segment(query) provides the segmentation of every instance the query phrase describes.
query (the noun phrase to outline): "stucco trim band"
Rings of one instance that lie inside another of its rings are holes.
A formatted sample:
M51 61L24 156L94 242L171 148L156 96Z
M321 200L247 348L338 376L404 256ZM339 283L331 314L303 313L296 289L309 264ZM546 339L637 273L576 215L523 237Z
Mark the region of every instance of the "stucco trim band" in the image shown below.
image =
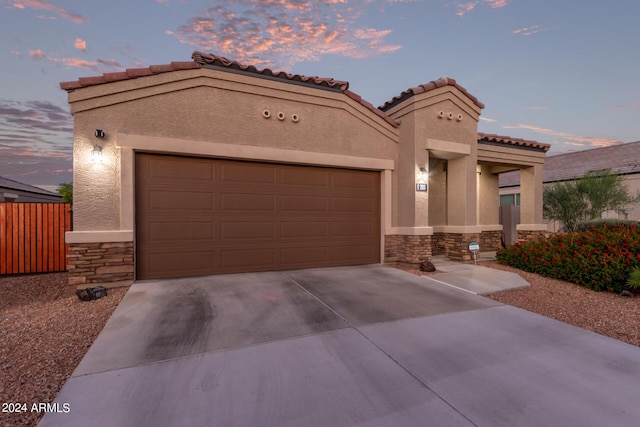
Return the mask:
M426 145L426 149L433 151L436 153L442 153L443 158L451 160L451 159L465 155L471 155L471 148L469 145L465 144L433 139L427 139Z
M495 224L497 225L481 225L482 232L489 231L502 231L503 229L503 225L499 224Z
M434 232L441 233L469 234L480 233L484 230L483 226L434 226L433 228Z
M385 235L400 235L421 236L426 236L433 235L434 231L433 227L391 227L385 231Z
M103 243L126 242L133 242L134 238L133 230L118 230L114 231L71 231L65 233L65 243Z
M520 224L516 225L516 230L519 231L548 231L548 224Z
M155 136L124 134L118 133L116 143L118 147L162 153L197 155L257 161L271 161L281 163L301 164L342 167L371 170L395 170L394 160L389 159L349 156L315 152L306 152L294 150L210 142L206 141L188 140Z

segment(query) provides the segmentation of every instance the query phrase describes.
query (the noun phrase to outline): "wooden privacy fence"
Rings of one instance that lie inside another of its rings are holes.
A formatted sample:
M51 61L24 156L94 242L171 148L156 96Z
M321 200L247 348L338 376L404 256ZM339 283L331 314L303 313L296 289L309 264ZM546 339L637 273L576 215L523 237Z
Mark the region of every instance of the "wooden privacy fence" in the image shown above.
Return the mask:
M68 247L65 243L65 232L71 230L71 205L58 203L0 203L0 274L35 273L66 271L66 258Z

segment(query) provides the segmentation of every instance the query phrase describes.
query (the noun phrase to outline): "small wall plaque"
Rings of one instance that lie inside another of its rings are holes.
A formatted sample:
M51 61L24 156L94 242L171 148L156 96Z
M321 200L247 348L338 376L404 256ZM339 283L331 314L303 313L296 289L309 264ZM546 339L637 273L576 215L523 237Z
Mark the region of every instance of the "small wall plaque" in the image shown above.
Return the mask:
M426 192L428 187L426 183L416 183L416 191L422 191Z

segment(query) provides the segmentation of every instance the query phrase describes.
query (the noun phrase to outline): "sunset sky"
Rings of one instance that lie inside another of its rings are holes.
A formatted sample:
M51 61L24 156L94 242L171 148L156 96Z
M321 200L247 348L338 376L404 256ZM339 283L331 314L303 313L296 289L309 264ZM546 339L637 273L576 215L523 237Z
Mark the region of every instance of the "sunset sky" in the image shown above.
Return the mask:
M271 69L350 81L350 89L378 106L406 89L445 76L453 78L486 105L478 131L528 139L552 144L551 154L640 140L640 2L636 0L229 0L200 1L192 0L0 0L0 76L0 175L34 185L55 185L72 179L72 123L65 92L58 87L60 82L131 68L189 60L195 49Z

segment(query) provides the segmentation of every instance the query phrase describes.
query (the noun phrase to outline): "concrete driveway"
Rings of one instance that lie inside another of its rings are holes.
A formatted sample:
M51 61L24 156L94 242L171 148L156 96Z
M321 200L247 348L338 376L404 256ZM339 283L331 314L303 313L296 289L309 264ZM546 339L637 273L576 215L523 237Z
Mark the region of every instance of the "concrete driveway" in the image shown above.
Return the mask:
M39 426L280 426L637 426L640 419L638 396L640 376L639 348L481 297L428 278L418 277L386 266L367 266L214 276L186 279L140 282L133 285L80 365L58 395L56 402L70 404L70 412L46 414Z

